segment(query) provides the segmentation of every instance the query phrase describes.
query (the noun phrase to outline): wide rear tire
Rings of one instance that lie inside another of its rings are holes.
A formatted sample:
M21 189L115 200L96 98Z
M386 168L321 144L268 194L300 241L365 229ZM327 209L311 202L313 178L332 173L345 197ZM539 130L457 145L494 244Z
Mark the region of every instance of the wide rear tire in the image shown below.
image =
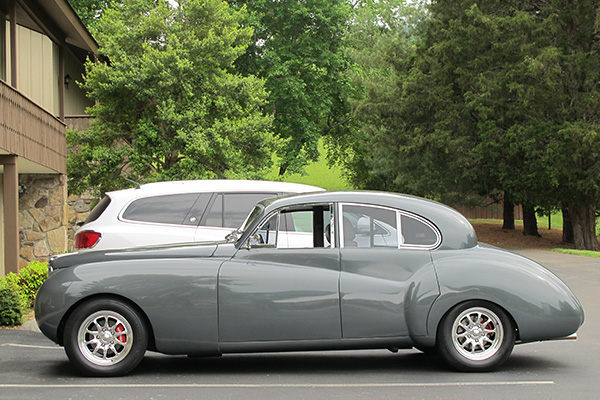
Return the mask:
M516 335L515 327L511 318L499 307L491 303L480 301L470 301L458 305L449 311L441 321L438 331L438 348L439 352L448 364L457 370L470 372L489 371L496 369L510 356L514 346Z

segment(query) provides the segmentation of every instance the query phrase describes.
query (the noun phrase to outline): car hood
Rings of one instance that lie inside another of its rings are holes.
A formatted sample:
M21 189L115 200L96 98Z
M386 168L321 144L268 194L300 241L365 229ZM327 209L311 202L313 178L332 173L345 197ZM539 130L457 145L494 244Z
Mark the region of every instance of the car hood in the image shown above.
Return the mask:
M219 247L224 247L234 249L233 244L222 242L216 243L196 243L161 246L157 246L145 248L137 248L125 249L78 252L65 254L52 257L49 263L49 268L53 270L85 264L106 261L129 260L154 259L167 258L171 259L176 258L202 258L211 257Z

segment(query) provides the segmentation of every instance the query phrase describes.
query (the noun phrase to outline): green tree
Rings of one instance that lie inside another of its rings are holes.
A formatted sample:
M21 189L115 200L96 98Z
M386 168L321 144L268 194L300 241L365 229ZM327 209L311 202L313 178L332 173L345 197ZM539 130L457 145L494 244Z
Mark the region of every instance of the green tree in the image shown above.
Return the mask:
M100 45L99 62L87 62L83 86L97 103L88 111L96 118L88 132L69 132L68 142L72 149L68 162L70 189L75 192L92 189L100 193L127 186L125 178L141 181L241 177L245 178L260 177L271 166L271 156L276 142L271 131L272 118L261 113L267 97L263 81L251 75L243 76L234 72L233 63L246 49L252 35L252 28L242 26L245 10L235 11L219 0L182 0L174 7L166 0L131 0L105 10L100 18L96 37Z
M105 9L109 8L117 3L117 0L68 0L77 13L82 21L90 30L94 30L97 22Z
M382 145L387 139L393 140L390 133L394 128L390 124L400 123L401 119L391 118L397 104L398 84L404 80L405 63L411 58L415 50L415 42L420 33L421 22L426 18L423 7L417 2L412 2L408 6L404 0L358 0L352 3L353 11L344 45L344 52L349 61L349 67L345 72L346 78L350 83L348 92L352 118L346 129L333 132L327 139L329 157L331 161L342 166L346 177L357 187L387 190L393 190L398 187L388 173L387 156L380 153L386 151L388 145Z
M371 89L367 94L370 115L361 118L362 144L354 147L353 175L363 186L402 191L444 199L450 194L474 191L480 194L507 193L514 202L523 204L525 209L567 207L572 218L577 248L598 249L594 230L596 207L600 204L597 126L599 99L598 86L600 69L598 50L597 21L599 2L523 1L485 1L464 0L455 2L433 1L421 36L413 42L399 42L386 50L390 60L397 57L389 77L394 81L383 94Z
M347 86L343 73L347 66L342 50L343 40L350 13L350 6L346 0L228 0L235 9L246 7L250 10L246 23L255 29L253 40L245 55L235 62L241 72L265 78L269 99L266 111L274 117L274 131L284 142L278 152L280 157L280 174L302 171L307 162L318 160L318 139L342 127L349 117L349 108L345 101Z

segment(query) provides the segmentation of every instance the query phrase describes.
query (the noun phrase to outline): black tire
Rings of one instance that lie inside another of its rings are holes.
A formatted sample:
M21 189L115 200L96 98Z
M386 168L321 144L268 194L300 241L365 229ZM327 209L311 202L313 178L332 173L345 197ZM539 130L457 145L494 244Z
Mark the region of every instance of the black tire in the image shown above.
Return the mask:
M82 374L89 376L122 376L134 369L143 359L148 343L148 331L142 319L132 307L120 301L112 299L96 299L80 305L71 315L65 324L64 339L65 351L69 359Z
M458 305L449 311L441 321L438 331L437 345L440 354L450 366L460 371L477 372L490 371L497 368L510 356L515 343L516 333L513 321L499 306L483 301L470 301Z

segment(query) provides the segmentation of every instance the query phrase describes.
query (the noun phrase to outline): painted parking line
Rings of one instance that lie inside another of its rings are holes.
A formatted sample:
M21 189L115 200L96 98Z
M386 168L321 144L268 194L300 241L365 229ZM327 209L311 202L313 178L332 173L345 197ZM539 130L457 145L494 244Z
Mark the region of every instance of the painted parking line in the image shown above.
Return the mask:
M59 346L49 346L29 345L19 344L7 343L3 343L5 344L0 344L0 347L17 347L26 348L47 349L57 349L62 350L63 348Z
M442 383L438 382L432 383L336 383L329 384L327 383L304 383L258 384L146 384L106 384L106 383L94 385L88 384L42 384L38 385L26 384L0 384L0 388L46 389L51 388L57 389L68 388L86 389L90 388L113 388L117 389L134 388L147 388L158 389L163 388L167 389L174 388L182 389L191 388L298 388L395 388L418 387L470 387L493 386L530 386L555 385L555 381L508 381L504 382L448 382Z

